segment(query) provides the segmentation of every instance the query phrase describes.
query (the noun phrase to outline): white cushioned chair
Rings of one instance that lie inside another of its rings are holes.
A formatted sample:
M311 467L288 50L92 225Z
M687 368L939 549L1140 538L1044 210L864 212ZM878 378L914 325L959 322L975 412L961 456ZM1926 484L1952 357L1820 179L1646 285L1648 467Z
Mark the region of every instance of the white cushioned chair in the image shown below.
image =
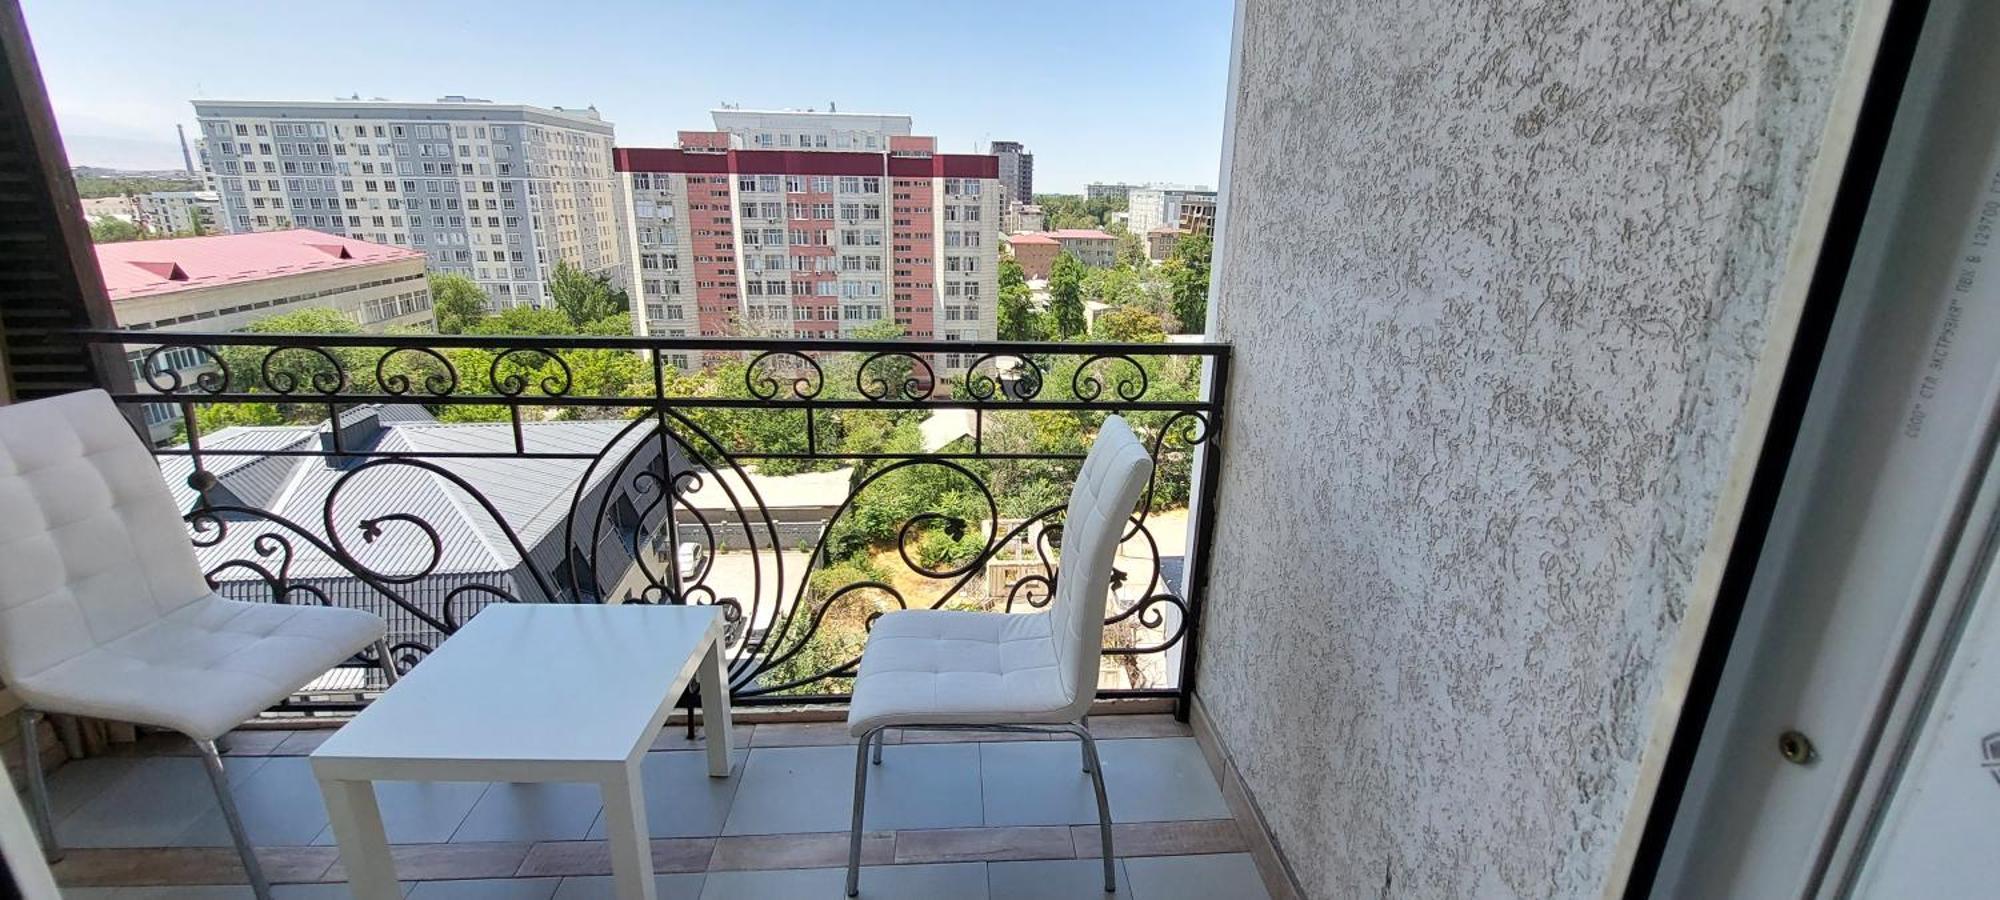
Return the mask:
M126 420L103 391L88 391L0 407L0 626L0 676L23 704L20 720L31 799L47 855L60 857L35 742L36 719L43 713L71 714L173 729L196 741L249 879L259 898L270 893L233 801L214 740L372 644L390 680L384 621L366 612L328 607L244 602L220 598L207 584L158 466Z
M868 638L853 688L848 723L851 734L859 738L846 894L857 896L865 793L871 748L879 765L885 729L1067 732L1081 738L1085 771L1091 774L1098 804L1106 891L1115 891L1115 868L1108 802L1087 715L1096 692L1106 605L1116 549L1154 466L1142 443L1120 417L1108 416L1085 460L1072 491L1063 525L1056 583L1049 609L1030 614L935 610L894 611L877 618Z

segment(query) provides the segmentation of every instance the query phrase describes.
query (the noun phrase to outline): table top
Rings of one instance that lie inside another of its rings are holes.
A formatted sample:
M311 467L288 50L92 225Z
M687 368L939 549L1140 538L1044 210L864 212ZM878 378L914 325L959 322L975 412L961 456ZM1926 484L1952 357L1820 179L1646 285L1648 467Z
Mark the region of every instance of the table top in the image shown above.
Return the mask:
M624 761L651 744L654 730L695 673L706 645L723 634L723 610L705 606L558 604L496 604L485 608L312 754L315 760L609 762Z

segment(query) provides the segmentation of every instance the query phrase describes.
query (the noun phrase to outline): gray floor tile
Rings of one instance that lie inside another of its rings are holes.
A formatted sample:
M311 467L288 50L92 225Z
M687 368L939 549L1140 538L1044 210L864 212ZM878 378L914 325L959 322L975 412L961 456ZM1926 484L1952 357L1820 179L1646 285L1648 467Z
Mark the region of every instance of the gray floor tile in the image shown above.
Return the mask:
M58 820L57 831L59 842L69 847L146 847L169 846L204 814L220 809L201 759L190 757L153 757L144 759L75 810ZM243 757L226 760L225 769L233 785L240 785L267 761L263 758Z
M729 835L845 831L850 823L855 749L848 747L752 748L722 833ZM884 765L870 769L866 829L971 827L981 823L977 744L939 744L887 747Z
M947 898L951 900L981 900L988 897L985 863L961 863L862 867L860 882L860 897L866 900L927 900ZM842 882L841 888L844 893L845 870L835 870Z
M100 757L71 761L63 764L47 777L52 815L58 821L72 813L129 774L145 760L135 757Z
M706 752L681 751L648 753L642 764L642 775L647 801L646 813L650 835L655 838L715 836L721 834L731 803L743 779L749 750L732 752L732 775L728 778L711 778L708 774ZM593 840L605 839L607 825L600 815L590 829L588 837Z
M825 900L844 896L844 871L839 869L796 869L792 870L775 870L712 872L706 878L699 900L795 900L802 898Z
M453 842L581 840L588 834L602 807L602 795L598 785L583 783L494 783L478 800L451 838Z
M375 788L387 835L391 843L444 843L451 837L489 785L482 782L376 782ZM312 841L318 845L335 845L334 835L329 826Z
M1249 854L1216 854L1210 855L1133 858L1124 862L1132 884L1131 891L1136 900L1206 900L1223 897L1245 900L1268 900L1268 894Z
M982 824L979 744L928 744L886 747L882 766L871 766L864 827L869 830L922 829L976 826ZM852 753L848 766L851 779ZM847 811L851 823L851 807Z
M868 900L980 900L988 896L984 866L980 863L864 867L861 872L860 897ZM708 873L701 896L702 900L829 900L844 897L845 869L836 868L788 870L761 870Z
M353 894L346 882L272 885L273 900L353 900ZM398 882L405 895L415 886L416 882Z
M1114 896L1104 893L1101 861L1096 859L1002 862L987 863L988 888L990 900L1086 900L1110 896L1130 897L1134 894L1129 886L1123 859L1115 863L1118 891ZM1218 895L1218 900L1229 895Z
M1199 747L1192 738L1167 738L1099 741L1114 821L1125 822L1229 818L1230 814Z
M418 882L406 896L412 900L549 900L560 885L561 878L518 878L514 879L493 879L426 881Z
M846 746L759 748L750 750L724 826L723 834L757 834L836 831L847 829L850 817L854 750Z
M233 787L232 793L253 842L262 846L309 845L327 826L326 812L308 760L302 757L269 758L252 774ZM177 846L230 846L232 841L219 808L211 808L173 842Z
M1018 741L980 744L984 824L994 826L1073 824L1095 824L1099 819L1091 776L1082 772L1079 745L1074 741Z
M575 876L564 878L552 900L615 900L615 888L612 876ZM658 900L697 900L701 896L705 876L701 873L656 875L655 883Z
M254 894L247 885L194 885L190 886L62 888L62 900L254 900ZM284 896L275 894L274 900Z

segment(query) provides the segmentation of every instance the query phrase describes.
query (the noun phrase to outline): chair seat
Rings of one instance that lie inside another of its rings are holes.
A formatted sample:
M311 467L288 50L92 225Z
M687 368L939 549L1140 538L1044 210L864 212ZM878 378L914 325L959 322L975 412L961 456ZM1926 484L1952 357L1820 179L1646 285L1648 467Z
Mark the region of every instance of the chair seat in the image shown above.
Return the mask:
M878 727L926 724L1058 724L1074 720L1068 709L1071 700L1062 687L1048 613L1017 614L940 610L893 611L878 618L870 632L853 690L847 724L856 737Z
M181 607L131 633L90 650L12 685L16 693L34 709L170 728L198 740L211 740L229 731L385 635L383 619L363 611L330 607L243 602L210 595Z

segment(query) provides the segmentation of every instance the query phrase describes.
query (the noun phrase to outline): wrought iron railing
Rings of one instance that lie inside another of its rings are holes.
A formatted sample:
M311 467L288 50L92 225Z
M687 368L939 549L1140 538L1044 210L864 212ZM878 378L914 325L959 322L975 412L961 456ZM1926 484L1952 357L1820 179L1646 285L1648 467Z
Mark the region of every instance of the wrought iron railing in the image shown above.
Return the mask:
M633 602L719 605L727 611L733 699L741 704L841 702L873 616L894 608L941 607L1023 611L1046 606L1061 568L1057 548L1069 481L1103 415L1123 414L1150 444L1157 468L1116 560L1101 696L1187 698L1191 687L1206 549L1196 546L1193 571L1180 571L1187 528L1205 544L1230 348L1210 343L1135 344L130 332L94 331L83 339L127 349L139 386L113 399L147 414L162 443L156 450L212 585L234 597L366 607L389 618L396 665L407 670L484 605L496 602ZM368 660L354 660L348 699L297 705L348 708L360 703Z

